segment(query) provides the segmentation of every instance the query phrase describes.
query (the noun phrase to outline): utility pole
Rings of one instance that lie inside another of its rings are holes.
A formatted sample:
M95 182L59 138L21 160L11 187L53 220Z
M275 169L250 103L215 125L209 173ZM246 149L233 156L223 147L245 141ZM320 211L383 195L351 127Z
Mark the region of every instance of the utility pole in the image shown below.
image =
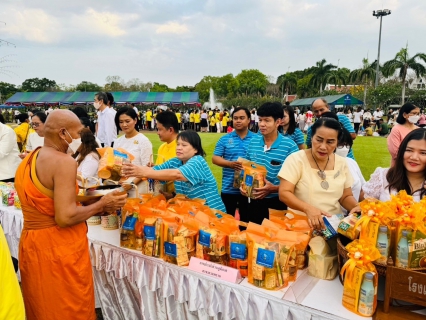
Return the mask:
M376 67L376 71L375 88L377 88L379 82L379 78L380 52L381 41L382 21L382 17L385 16L389 15L391 14L391 10L387 9L385 9L381 10L373 11L373 16L380 18L380 26L379 35L378 50L377 63Z

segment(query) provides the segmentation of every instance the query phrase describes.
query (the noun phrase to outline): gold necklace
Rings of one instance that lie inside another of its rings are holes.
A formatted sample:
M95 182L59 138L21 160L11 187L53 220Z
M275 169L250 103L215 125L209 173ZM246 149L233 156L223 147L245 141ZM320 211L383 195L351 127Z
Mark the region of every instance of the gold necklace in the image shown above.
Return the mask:
M323 170L321 170L314 156L313 155L312 148L311 150L311 154L313 159L316 164L319 171L317 173L318 175L322 180L320 184L322 188L326 190L329 188L329 184L326 180L326 177L325 170L328 164L329 160L329 155L328 157L326 165Z

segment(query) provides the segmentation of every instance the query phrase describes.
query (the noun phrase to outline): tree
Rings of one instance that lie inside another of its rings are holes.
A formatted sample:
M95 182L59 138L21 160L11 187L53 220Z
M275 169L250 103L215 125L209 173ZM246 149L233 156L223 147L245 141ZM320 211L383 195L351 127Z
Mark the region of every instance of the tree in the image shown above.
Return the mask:
M295 91L297 87L297 78L294 73L285 73L287 74L280 75L277 79L277 85L281 88L282 94L284 91L284 87L285 89L287 97L288 95L288 94Z
M267 85L269 84L269 82L266 75L256 69L247 69L241 71L235 78L239 84L239 92L246 95L255 94L261 95L265 94Z
M18 91L18 90L14 84L12 84L4 82L0 82L0 103L1 103L9 98Z
M298 97L302 98L312 96L315 92L315 88L312 86L311 81L312 75L308 75L298 80L297 81L297 93Z
M86 92L98 92L102 90L102 87L97 84L87 81L83 81L76 85L75 90L75 91Z
M172 92L174 91L167 86L167 85L154 82L152 87L151 90L151 91L156 92Z
M384 107L391 104L398 104L399 100L400 84L396 81L389 81L384 84L379 85L377 88L373 88L368 91L366 100L368 105L380 105Z
M208 101L210 92L210 88L212 88L215 92L217 88L217 84L219 80L219 77L211 76L204 76L195 86L195 91L199 93L200 100L203 102Z
M56 81L45 78L40 79L38 78L30 78L32 79L27 79L22 83L21 87L22 91L31 92L56 91L58 88Z
M326 75L325 80L326 83L333 83L336 87L339 86L339 89L343 84L345 87L348 82L348 73L344 70L349 70L345 68L344 69L342 68L343 69L330 70L328 74Z
M368 58L363 58L362 61L363 65L362 68L353 70L350 74L349 77L349 81L353 83L362 83L364 86L364 96L363 100L364 104L366 103L367 89L367 88L371 81L375 78L376 70L376 66L377 60L370 64L368 60Z
M315 67L313 67L312 73L311 84L315 87L319 87L319 90L320 94L321 94L326 81L327 76L329 76L331 70L335 69L336 67L337 66L331 64L327 64L326 59L322 59L322 60L317 62Z
M119 76L107 76L106 78L106 82L107 82L104 87L104 90L108 92L119 91L124 91L124 90L126 87L123 79Z
M232 83L234 79L233 73L232 75L231 73L218 78L217 79L215 87L216 97L221 98L223 98L227 96L232 88Z
M405 102L405 94L407 73L410 69L414 71L417 77L422 76L426 74L426 67L422 63L417 61L422 61L426 63L426 53L418 53L412 57L410 57L408 51L408 47L401 49L395 56L395 58L384 63L383 67L383 71L384 75L388 77L393 75L399 69L398 76L402 82L402 86L401 103L404 104Z
M193 92L195 91L195 87L191 86L177 86L175 90L175 92Z

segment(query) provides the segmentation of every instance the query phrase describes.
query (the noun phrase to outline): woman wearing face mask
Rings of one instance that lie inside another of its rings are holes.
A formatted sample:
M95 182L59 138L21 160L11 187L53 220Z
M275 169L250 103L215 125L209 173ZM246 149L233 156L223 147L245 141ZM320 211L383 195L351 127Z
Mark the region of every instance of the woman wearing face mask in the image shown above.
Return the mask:
M413 130L418 128L416 125L420 117L420 108L410 103L405 103L400 109L398 116L396 120L397 124L393 128L387 139L388 149L391 156L391 167L394 166L397 154L401 143L405 136Z
M295 119L294 112L293 108L290 106L284 106L283 109L284 111L284 115L282 119L281 127L282 131L281 133L285 136L293 140L298 146L301 151L305 148L304 140L304 136L302 132L297 126Z
M90 129L86 128L81 131L80 135L81 139L81 145L73 156L76 160L78 165L77 172L78 174L82 175L84 179L91 177L97 178L98 168L100 156L97 150L100 147L97 142L93 134Z
M205 159L205 153L202 147L201 140L198 134L191 130L178 133L177 140L176 157L171 159L160 165L154 166L153 168L131 164L123 164L123 174L128 177L147 178L165 181L174 181L176 193L183 194L192 199L199 198L206 200L206 205L212 208L226 212L225 206L219 194L216 181Z
M389 201L392 195L397 194L400 190L405 190L408 194L413 195L415 201L420 201L426 194L425 182L426 180L426 130L421 128L411 131L402 141L396 157L394 166L390 168L377 168L371 176L370 180L363 186L364 198L374 198L383 201Z
M343 134L341 124L333 118L320 117L311 128L312 132L312 148L294 153L287 157L278 175L280 179L279 196L280 200L288 205L289 210L295 210L307 215L310 225L316 229L324 229L323 216L329 217L342 213L341 205L349 212L359 211L358 202L353 196L351 188L353 184L353 179L348 167L346 159L334 153Z
M22 159L30 152L38 148L38 147L42 147L44 143L44 124L46 120L47 116L44 112L39 112L32 116L32 119L30 124L32 128L33 128L35 132L31 133L28 138L28 142L27 143L25 152L22 153L18 156Z
M152 145L148 138L143 134L138 132L135 128L137 121L137 114L133 108L123 107L116 112L115 119L115 125L123 131L124 135L114 141L114 148L122 148L131 154L136 158L132 161L136 165L142 165L144 166L151 162L150 160L153 153L152 149Z

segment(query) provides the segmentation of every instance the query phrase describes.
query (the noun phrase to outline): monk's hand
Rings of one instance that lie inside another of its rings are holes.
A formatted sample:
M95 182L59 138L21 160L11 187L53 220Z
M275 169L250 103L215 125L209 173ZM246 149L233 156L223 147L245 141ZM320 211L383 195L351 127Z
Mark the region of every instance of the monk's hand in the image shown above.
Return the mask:
M102 196L101 202L102 200L104 205L103 207L103 211L111 213L115 212L126 204L127 194L118 194L117 195L118 191L112 191L104 196L103 198Z
M123 176L128 177L144 178L146 176L146 172L145 170L149 167L139 166L129 163L125 163L124 165L123 163L122 172Z

